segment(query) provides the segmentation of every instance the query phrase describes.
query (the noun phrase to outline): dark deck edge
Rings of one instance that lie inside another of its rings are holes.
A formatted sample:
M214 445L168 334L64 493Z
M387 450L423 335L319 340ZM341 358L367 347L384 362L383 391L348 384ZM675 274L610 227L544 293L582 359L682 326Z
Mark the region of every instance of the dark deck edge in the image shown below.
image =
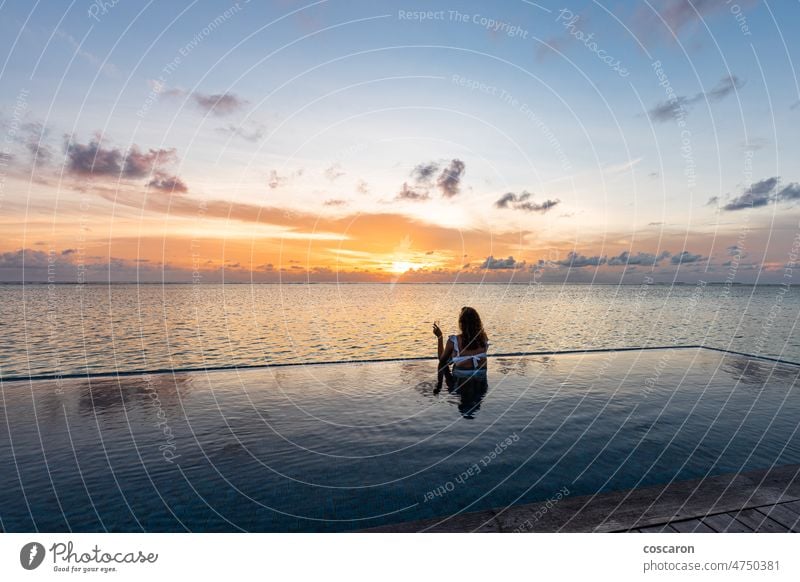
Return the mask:
M282 363L202 367L198 368L171 368L77 374L19 376L4 377L0 373L0 384L7 382L57 381L71 379L83 379L126 377L150 375L228 371L242 371L260 369L307 366L382 363L435 360L433 357L408 357L406 358L392 358L341 360L316 362L288 362ZM516 352L492 354L491 358L534 356L548 356L618 352L681 349L703 349L796 366L800 366L800 363L782 359L734 351L703 345L676 345L672 346L653 346L585 349L553 351Z
M548 501L453 515L441 518L401 523L367 529L362 531L391 533L434 532L460 533L465 532L530 532L534 533L579 532L620 532L678 521L799 500L800 496L800 463L753 471L727 474L654 486L600 494L574 497L567 496L557 501Z

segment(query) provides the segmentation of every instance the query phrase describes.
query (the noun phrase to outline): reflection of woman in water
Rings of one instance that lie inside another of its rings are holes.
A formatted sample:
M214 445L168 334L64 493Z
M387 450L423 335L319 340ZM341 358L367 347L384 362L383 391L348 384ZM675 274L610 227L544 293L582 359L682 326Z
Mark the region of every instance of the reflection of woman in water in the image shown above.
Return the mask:
M463 307L459 315L459 326L461 334L448 337L447 344L443 344L443 336L437 321L433 325L433 332L437 339L437 349L439 360L439 367L436 392L440 390L444 377L450 392L458 392L461 397L460 411L465 418L473 418L473 414L480 407L480 403L488 388L487 377L487 361L488 339L477 311L470 307ZM452 362L453 368L448 367Z

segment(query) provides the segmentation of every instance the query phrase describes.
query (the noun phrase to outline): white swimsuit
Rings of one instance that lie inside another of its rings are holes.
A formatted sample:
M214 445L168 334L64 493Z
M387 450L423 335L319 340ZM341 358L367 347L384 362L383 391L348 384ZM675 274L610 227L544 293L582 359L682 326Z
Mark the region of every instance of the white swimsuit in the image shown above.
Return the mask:
M462 356L460 354L460 349L458 343L458 336L454 335L449 337L453 345L455 355L451 357L451 361L454 365L471 359L473 363L473 367L472 370L478 370L479 360L487 357L486 351L478 354ZM456 365L454 367L454 371L460 368ZM461 369L465 371L470 369ZM486 348L488 350L488 342Z

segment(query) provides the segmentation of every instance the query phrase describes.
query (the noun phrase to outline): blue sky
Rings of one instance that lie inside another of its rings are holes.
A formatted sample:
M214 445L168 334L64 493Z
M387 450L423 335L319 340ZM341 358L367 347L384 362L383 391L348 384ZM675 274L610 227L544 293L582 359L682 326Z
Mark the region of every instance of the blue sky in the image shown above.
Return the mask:
M0 279L19 279L26 254L34 277L49 253L62 256L67 280L74 276L76 255L82 254L100 276L121 279L166 276L184 279L195 261L187 241L204 239L204 269L236 278L327 277L332 272L351 279L466 280L638 281L647 271L664 280L722 280L780 282L798 227L797 131L800 96L795 67L799 49L789 24L800 20L800 2L652 1L648 3L552 2L284 2L91 3L4 2L1 6L0 118L8 145L3 180ZM141 153L136 171L123 169L130 151ZM438 181L455 167L447 191ZM640 257L633 263L610 259Z

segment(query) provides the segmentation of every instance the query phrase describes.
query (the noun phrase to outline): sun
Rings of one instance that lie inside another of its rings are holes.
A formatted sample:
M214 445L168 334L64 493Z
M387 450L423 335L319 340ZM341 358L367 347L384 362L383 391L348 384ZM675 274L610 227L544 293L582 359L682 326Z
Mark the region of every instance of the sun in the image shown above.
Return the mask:
M394 261L392 265L391 271L395 273L404 273L416 267L415 263L404 261Z

